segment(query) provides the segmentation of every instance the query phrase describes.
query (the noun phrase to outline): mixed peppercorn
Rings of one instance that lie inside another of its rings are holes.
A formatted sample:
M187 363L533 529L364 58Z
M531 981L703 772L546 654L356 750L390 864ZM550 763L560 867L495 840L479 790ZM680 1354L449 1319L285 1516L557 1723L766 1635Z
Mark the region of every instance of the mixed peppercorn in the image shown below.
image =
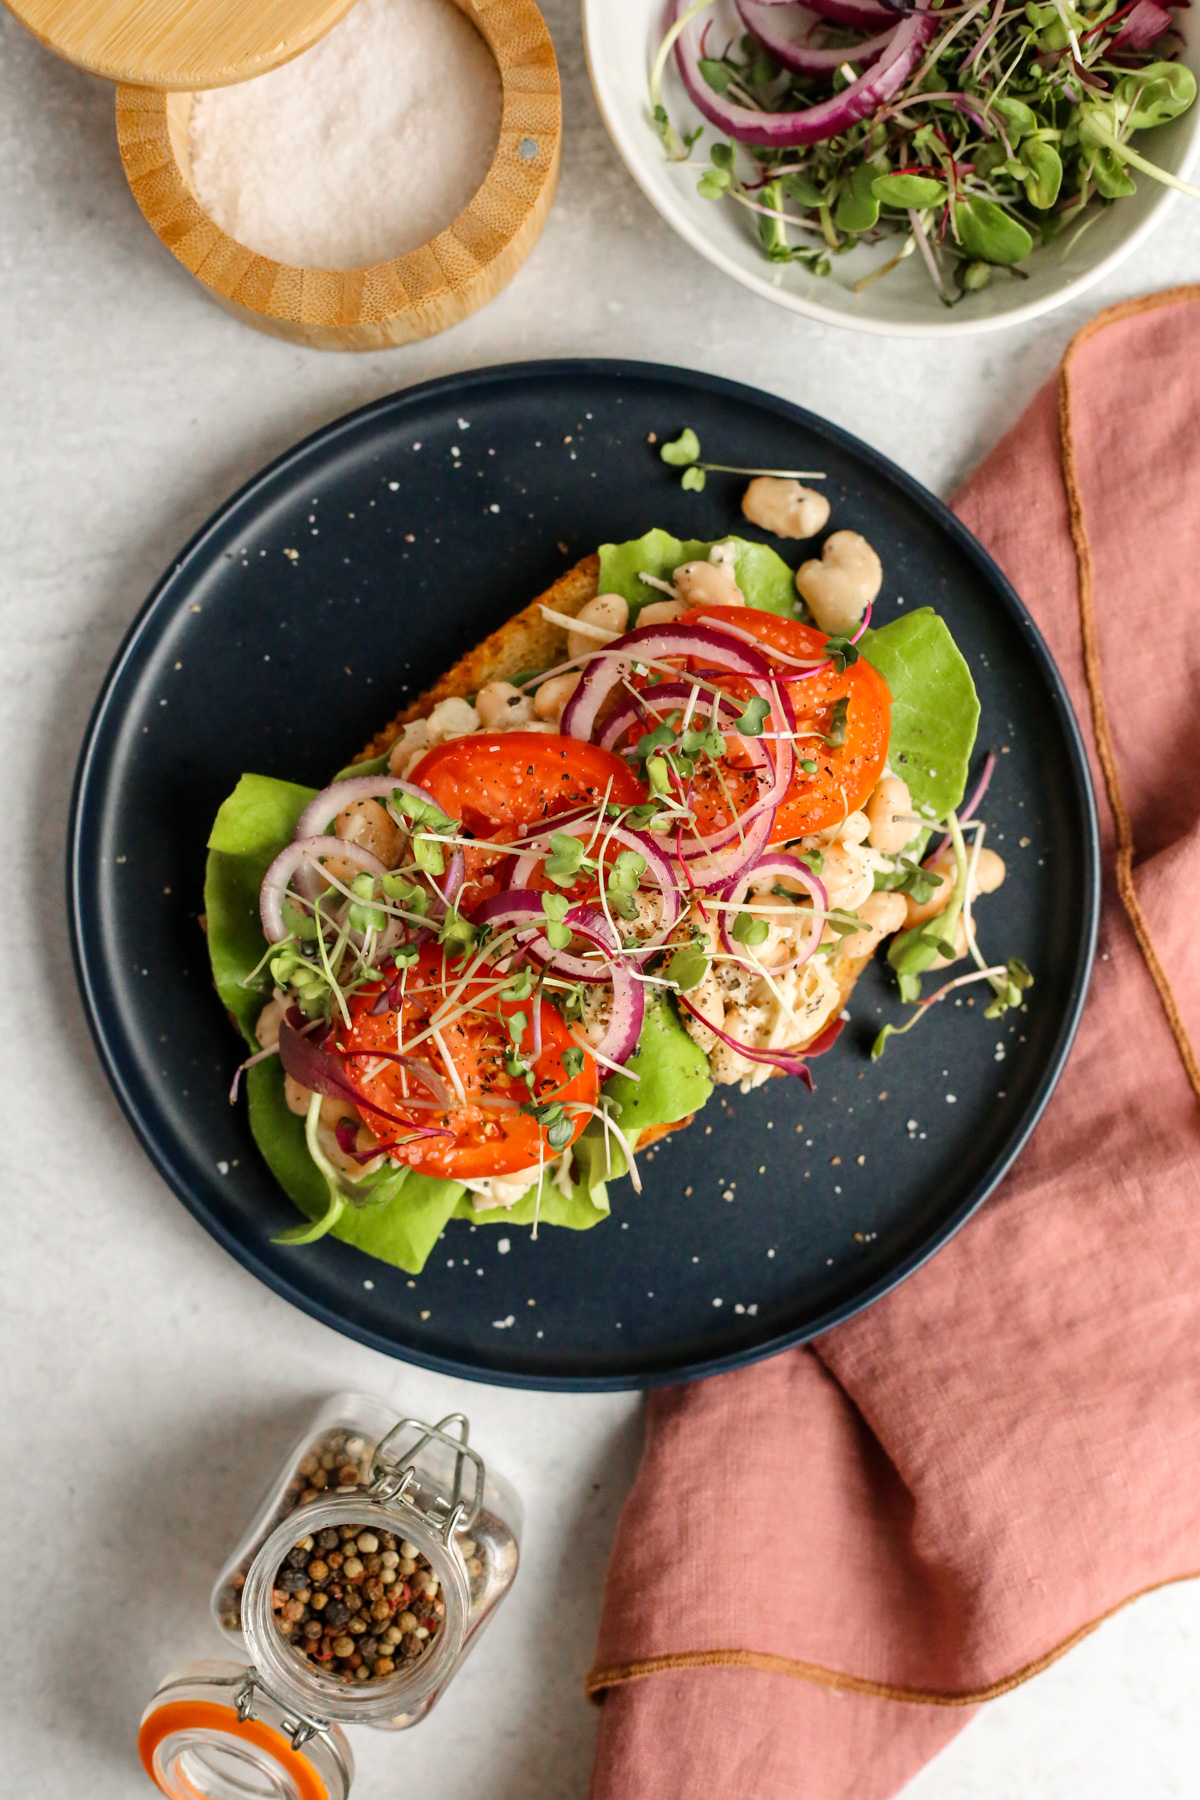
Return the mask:
M432 1648L446 1616L441 1584L427 1559L411 1542L366 1525L347 1524L323 1529L298 1541L275 1576L272 1602L278 1631L303 1655L323 1671L345 1681L363 1682L392 1675L399 1664L414 1662Z
M441 1583L428 1560L411 1541L369 1523L329 1526L299 1539L281 1563L273 1581L272 1604L276 1628L285 1639L320 1671L346 1682L376 1681L413 1666L436 1642L446 1611ZM372 1446L361 1437L339 1429L325 1434L300 1459L275 1512L276 1524L299 1508L327 1496L345 1497L370 1485ZM222 1622L231 1629L240 1629L242 1593L250 1560L231 1575L221 1597ZM471 1538L456 1537L472 1590L484 1575L483 1563Z

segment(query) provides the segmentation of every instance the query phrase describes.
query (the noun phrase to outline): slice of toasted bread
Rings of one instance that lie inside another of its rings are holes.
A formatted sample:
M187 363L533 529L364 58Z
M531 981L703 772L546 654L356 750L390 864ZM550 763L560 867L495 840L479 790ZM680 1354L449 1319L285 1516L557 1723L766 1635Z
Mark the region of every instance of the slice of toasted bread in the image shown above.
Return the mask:
M585 557L548 589L465 655L429 689L393 718L354 759L358 762L386 754L407 723L428 716L439 702L452 697L467 698L489 681L509 679L520 670L550 667L566 659L566 629L544 618L543 607L572 618L598 591L599 557L595 554ZM842 939L830 963L830 971L840 990L842 1011L846 1008L855 984L878 944L874 934L859 933ZM861 936L866 936L866 948L856 952L853 947Z

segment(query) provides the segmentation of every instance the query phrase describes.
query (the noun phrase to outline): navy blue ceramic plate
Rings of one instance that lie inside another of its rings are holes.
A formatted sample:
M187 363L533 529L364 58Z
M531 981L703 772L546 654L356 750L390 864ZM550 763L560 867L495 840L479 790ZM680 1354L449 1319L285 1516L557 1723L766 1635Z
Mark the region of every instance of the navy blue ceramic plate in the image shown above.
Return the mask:
M78 767L68 893L80 983L102 1061L136 1133L175 1194L248 1269L309 1313L377 1348L441 1370L530 1387L615 1388L667 1382L744 1363L828 1329L885 1292L938 1248L994 1187L1025 1141L1062 1069L1083 1000L1094 942L1097 887L1093 804L1080 740L1060 680L1030 619L996 566L939 502L861 442L789 404L718 379L650 365L577 361L500 368L421 386L350 415L284 456L224 507L183 552L139 615L103 689ZM703 539L741 528L738 479L712 476L703 494L685 493L649 443L691 425L722 462L826 469L835 526L860 529L879 550L887 576L877 617L929 602L945 615L972 667L983 703L980 744L999 753L986 813L1011 875L986 910L987 940L1036 971L1028 1010L988 1024L976 1006L941 1006L874 1067L865 1053L881 1019L901 1012L882 969L859 981L850 1025L817 1070L815 1096L790 1079L711 1103L699 1122L645 1157L643 1197L618 1184L613 1218L586 1233L451 1226L416 1280L332 1240L286 1249L270 1239L295 1217L256 1153L243 1111L226 1100L241 1049L211 986L199 921L207 828L243 770L322 785L403 702L586 552L657 525Z

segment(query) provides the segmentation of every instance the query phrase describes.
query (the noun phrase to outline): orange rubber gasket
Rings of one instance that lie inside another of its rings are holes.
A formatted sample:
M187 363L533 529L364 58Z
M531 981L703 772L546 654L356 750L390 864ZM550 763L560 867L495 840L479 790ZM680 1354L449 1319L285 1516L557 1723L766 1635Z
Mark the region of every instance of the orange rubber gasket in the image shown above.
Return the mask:
M161 1742L172 1732L199 1728L211 1730L251 1743L268 1752L294 1780L303 1800L330 1800L326 1785L306 1757L296 1751L281 1733L257 1720L238 1721L236 1710L208 1701L170 1701L148 1715L139 1730L138 1749L146 1773L158 1785L153 1769L154 1754Z

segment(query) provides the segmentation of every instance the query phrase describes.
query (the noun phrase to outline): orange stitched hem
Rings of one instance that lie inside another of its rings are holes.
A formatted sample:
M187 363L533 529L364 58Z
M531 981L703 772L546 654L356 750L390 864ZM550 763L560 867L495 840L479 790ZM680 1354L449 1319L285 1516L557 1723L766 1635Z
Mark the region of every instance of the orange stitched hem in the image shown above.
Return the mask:
M1198 1570L1154 1582L1119 1601L1099 1617L1079 1627L1062 1642L1015 1671L988 1684L960 1691L941 1691L877 1681L818 1664L747 1649L720 1649L674 1652L593 1670L585 1680L585 1694L598 1702L606 1689L661 1673L712 1667L742 1667L810 1682L824 1687L903 1703L945 1707L971 1707L993 1700L1041 1673L1126 1606L1165 1587L1200 1578Z
M1060 365L1059 416L1062 469L1078 571L1079 612L1084 663L1098 755L1117 832L1116 870L1119 894L1154 984L1193 1092L1200 1100L1200 1065L1165 970L1159 958L1134 884L1134 845L1132 824L1123 796L1105 703L1096 626L1093 566L1076 463L1071 417L1071 365L1077 352L1098 332L1127 318L1167 306L1200 301L1200 286L1184 286L1115 305L1100 314L1074 336Z

